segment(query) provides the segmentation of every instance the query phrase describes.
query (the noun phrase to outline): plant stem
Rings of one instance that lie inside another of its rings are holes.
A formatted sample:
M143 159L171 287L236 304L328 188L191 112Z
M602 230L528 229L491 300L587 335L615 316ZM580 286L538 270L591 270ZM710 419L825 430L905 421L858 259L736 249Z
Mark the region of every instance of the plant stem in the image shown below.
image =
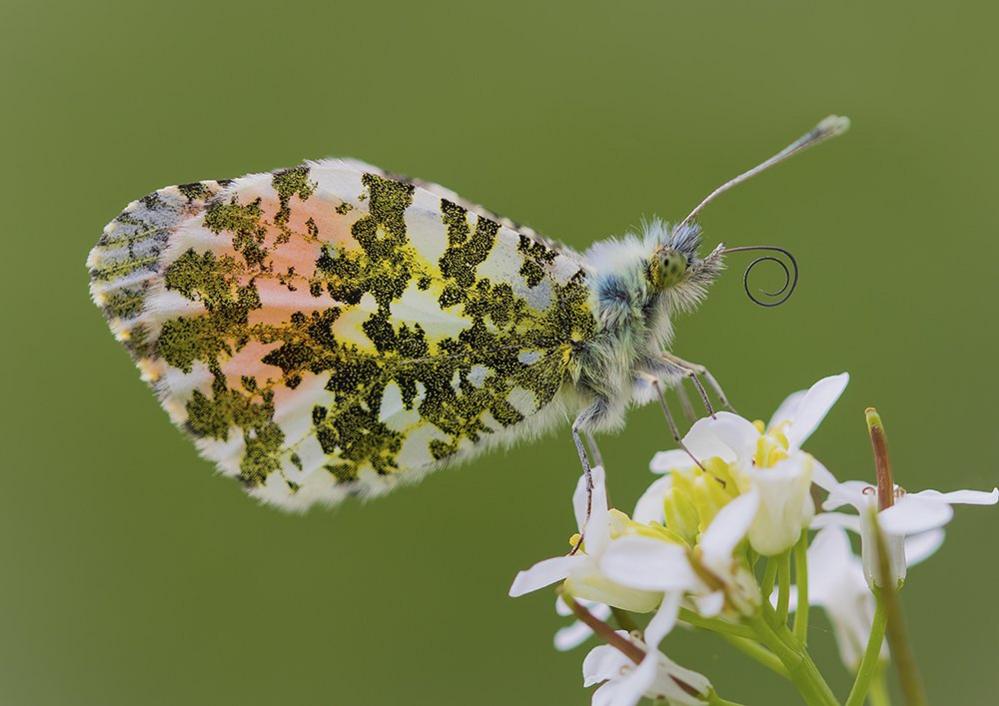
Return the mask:
M791 680L809 706L840 706L838 701L811 658L785 626L780 626L781 636L764 617L765 612L749 619L761 642L765 645L781 660L788 672Z
M885 633L886 621L886 615L884 603L880 595L876 595L876 607L872 627L864 654L845 706L862 706L870 688L871 680L879 672L881 649Z
M721 698L712 690L708 695L708 699L707 704L710 706L743 706L742 704Z
M884 604L887 638L892 653L905 703L909 706L927 706L928 702L912 649L907 638L901 606L894 581L890 578L891 574L885 538L879 524L875 519L874 527L878 553L881 588L879 602Z
M807 638L809 618L808 575L807 554L808 536L807 529L802 531L801 537L794 549L795 571L795 578L797 589L797 604L795 614L793 631L795 636L803 645L807 644Z
M756 641L721 632L720 636L727 642L748 656L785 679L790 679L790 675L781 661L769 650L762 646Z
M872 682L868 696L868 703L872 706L891 706L891 702L885 678L886 664L882 664L875 677Z
M785 552L779 559L778 573L779 587L777 610L777 620L779 625L786 625L789 611L790 583L790 552Z
M761 583L761 591L764 601L769 601L771 595L773 591L775 581L778 569L778 565L775 557L768 557Z
M927 706L927 699L911 647L907 639L901 606L897 593L898 585L892 575L885 537L878 521L877 513L871 508L871 517L878 556L878 580L874 582L880 586L879 603L883 603L888 641L892 653L904 698L907 706ZM894 499L894 485L884 426L876 409L872 407L864 410L874 453L878 485L878 511L882 511L892 506Z
M746 626L733 623L714 618L705 618L686 608L681 608L679 614L679 619L695 627L705 629L713 632L732 635L748 639L753 639L757 636L753 630Z

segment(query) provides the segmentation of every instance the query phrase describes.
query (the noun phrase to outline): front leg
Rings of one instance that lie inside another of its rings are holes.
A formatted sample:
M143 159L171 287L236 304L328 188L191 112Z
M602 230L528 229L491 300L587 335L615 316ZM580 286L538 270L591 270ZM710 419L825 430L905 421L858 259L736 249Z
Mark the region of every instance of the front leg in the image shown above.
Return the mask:
M640 373L655 392L655 393L665 417L669 429L674 441L680 449L684 451L693 461L697 466L706 471L703 465L700 461L689 449L685 444L682 436L667 403L660 378L647 373Z
M731 411L735 411L717 380L706 367L700 364L689 362L669 352L663 352L663 356L675 364L693 372L695 376L700 375L704 377L723 405Z
M658 358L650 362L647 372L660 379L665 378L686 379L690 381L698 393L709 415L715 417L715 411L708 394L699 377L703 376L716 395L723 406L734 412L735 411L720 385L715 378L705 366L687 361L667 351L663 351ZM683 389L678 386L678 391Z

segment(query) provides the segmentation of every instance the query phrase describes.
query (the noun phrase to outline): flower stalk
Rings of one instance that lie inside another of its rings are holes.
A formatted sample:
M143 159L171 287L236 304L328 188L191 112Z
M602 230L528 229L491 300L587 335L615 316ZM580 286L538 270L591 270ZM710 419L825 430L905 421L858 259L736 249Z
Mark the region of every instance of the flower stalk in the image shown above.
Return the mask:
M807 550L808 546L808 531L803 529L801 537L794 549L795 577L797 588L797 607L795 613L793 632L797 640L803 645L807 644L809 616L808 577Z
M846 706L862 706L871 686L873 680L880 671L881 663L881 651L886 629L886 615L883 600L878 595L873 623L865 652L846 703Z
M887 638L894 660L905 702L909 706L928 706L928 702L913 652L907 638L903 615L897 589L890 580L885 580L890 570L884 534L880 527L876 526L875 533L878 544L879 567L883 578L879 603L884 605Z
M636 664L640 664L647 654L636 645L618 634L610 625L592 615L588 610L566 593L562 593L562 599L578 619L589 627L605 642L618 650Z

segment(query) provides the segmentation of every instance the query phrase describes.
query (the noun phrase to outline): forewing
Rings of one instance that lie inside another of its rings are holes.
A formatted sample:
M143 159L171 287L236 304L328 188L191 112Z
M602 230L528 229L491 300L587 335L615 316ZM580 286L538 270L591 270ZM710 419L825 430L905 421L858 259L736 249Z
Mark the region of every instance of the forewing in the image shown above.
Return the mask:
M334 502L351 493L375 494L492 445L537 433L561 415L560 394L569 377L575 349L594 332L583 269L578 255L499 221L440 187L394 178L357 161L329 160L228 181L165 188L132 204L110 224L89 258L92 294L172 418L193 436L201 452L263 499L288 508L304 508L317 501Z

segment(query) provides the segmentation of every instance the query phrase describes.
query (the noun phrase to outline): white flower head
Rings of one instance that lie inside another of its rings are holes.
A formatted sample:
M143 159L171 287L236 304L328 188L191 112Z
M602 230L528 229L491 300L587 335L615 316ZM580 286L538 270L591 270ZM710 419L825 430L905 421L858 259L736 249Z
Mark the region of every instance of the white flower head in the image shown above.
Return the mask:
M913 562L906 557L906 537L916 538L946 525L953 517L953 504L994 505L999 502L999 489L995 488L990 492L963 490L944 493L931 489L908 494L896 484L892 506L878 512L877 487L858 481L847 481L833 486L827 499L823 504L823 510L832 511L846 505L854 506L860 517L838 513L825 513L816 517L813 526L824 526L835 524L861 533L864 576L872 590L881 584L875 526L880 527L885 543L890 571L896 586L901 586L906 576L906 567Z
M582 547L573 553L544 560L517 574L509 592L510 596L517 597L563 580L566 591L572 596L640 613L653 611L661 600L660 593L634 589L616 583L603 574L600 568L600 560L611 539L616 526L627 517L608 508L604 469L598 466L592 469L593 493L587 493L587 480L585 474L580 478L573 497L573 503L578 529L583 541Z
M809 491L813 480L824 487L835 483L828 471L810 455L801 450L801 446L814 431L844 390L849 380L847 373L821 379L809 389L791 394L780 406L767 427L731 413L721 411L713 418L698 420L684 439L684 443L694 456L700 459L720 458L730 464L739 492L757 491L759 495L758 511L749 531L749 541L754 550L764 556L774 556L787 550L797 542L803 529L807 527L815 512Z
M619 650L611 645L598 646L588 653L583 664L584 687L604 682L593 694L592 706L634 706L644 697L663 700L668 704L678 706L702 706L707 700L712 689L710 681L701 674L684 668L672 661L659 650L659 644L675 624L681 596L678 592L664 595L662 606L645 630L645 642L623 631L617 631L617 635L639 648L646 655L637 665Z

